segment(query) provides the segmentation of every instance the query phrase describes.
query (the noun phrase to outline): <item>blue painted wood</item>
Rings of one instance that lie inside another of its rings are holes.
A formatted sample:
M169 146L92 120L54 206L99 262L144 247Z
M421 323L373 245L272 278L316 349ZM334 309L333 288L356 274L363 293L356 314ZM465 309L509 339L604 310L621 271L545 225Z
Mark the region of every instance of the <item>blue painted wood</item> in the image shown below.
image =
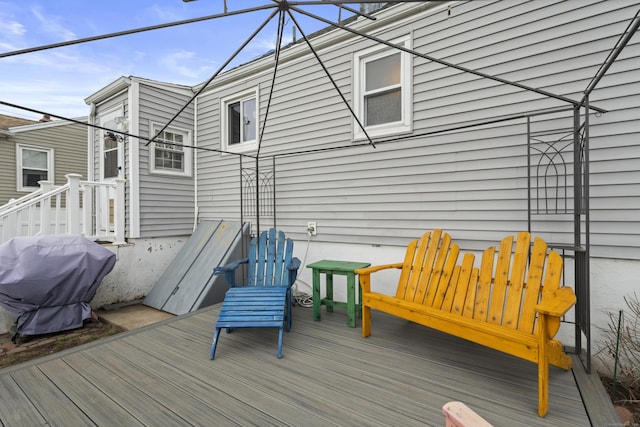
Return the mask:
M283 232L271 227L252 240L249 247L249 257L214 269L214 275L224 274L231 287L225 296L216 324L209 358L214 359L220 332L223 328L230 332L236 328L279 328L278 347L278 358L282 357L283 330L289 331L292 323L292 301L291 288L297 277L300 262L298 258L293 257L293 241L285 236ZM235 270L242 264L248 264L247 284L242 287L235 284Z

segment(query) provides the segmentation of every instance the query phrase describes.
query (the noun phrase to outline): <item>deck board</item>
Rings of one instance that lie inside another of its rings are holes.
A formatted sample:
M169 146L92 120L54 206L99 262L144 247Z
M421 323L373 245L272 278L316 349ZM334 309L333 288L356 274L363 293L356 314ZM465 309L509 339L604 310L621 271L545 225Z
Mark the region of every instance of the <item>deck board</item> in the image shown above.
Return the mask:
M545 419L537 416L537 365L381 313L373 312L372 335L364 340L359 329L345 326L345 310L337 308L334 313L323 313L321 321L312 321L311 309L294 308L293 329L284 336L283 359L277 359L277 329L239 329L230 334L221 333L215 360L211 361L208 356L219 305L199 311L0 371L0 426L62 425L66 426L115 425L177 426L182 425L277 425L334 426L443 425L442 405L451 400L462 401L493 425L562 426L589 426L589 419L572 373L550 368L550 409Z

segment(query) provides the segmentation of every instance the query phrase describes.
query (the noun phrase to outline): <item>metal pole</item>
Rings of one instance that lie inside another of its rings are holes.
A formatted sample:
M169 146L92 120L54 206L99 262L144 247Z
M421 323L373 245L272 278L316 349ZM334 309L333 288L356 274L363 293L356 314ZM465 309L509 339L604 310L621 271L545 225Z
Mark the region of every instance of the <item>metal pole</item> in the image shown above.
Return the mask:
M458 70L502 83L508 85L517 87L525 90L543 95L569 103L576 106L580 106L580 102L571 99L564 96L555 94L541 89L527 86L520 83L514 82L495 76L487 74L458 65L424 54L415 51L362 32L348 27L341 24L335 23L320 16L312 14L297 7L291 6L290 8L301 14L311 17L334 27L339 28L352 33L376 42L405 52ZM604 113L606 110L595 107L591 107L596 111Z
M272 158L273 183L273 224L277 229L277 222L276 195L276 158L275 154Z
M590 152L590 142L589 95L587 94L584 99L585 104L584 141L583 151L584 161L583 172L584 176L583 195L583 209L585 233L584 240L585 253L584 256L584 284L583 305L585 308L585 334L587 338L587 373L591 373L591 338L590 305Z
M275 63L272 77L265 115L258 141L258 148L255 156L259 158L263 138L267 122L274 90L278 67L283 33L284 29L284 11L280 9L278 23L278 29L275 53L274 56Z
M253 39L269 22L279 10L274 10L269 16L245 41L218 69L202 86L183 106L144 146L147 146L166 130L167 127L196 99L204 90L226 67Z
M18 55L72 45L127 35L171 27L214 19L222 17L237 15L260 10L270 9L275 7L273 4L256 7L218 14L161 24L134 29L78 39L30 48L0 53L0 58Z
M347 100L339 88L335 81L322 61L318 54L313 47L310 42L306 35L290 10L286 10L294 23L299 30L301 34L308 46L334 87L354 118L360 128L363 132L372 147L376 148L374 143L369 136L360 120L349 104Z
M255 167L256 171L255 176L255 190L256 212L256 236L260 236L260 208L259 185L259 158L260 157L256 156L255 161Z
M532 208L531 191L531 119L528 115L527 120L527 166L528 188L527 190L528 194L528 215L527 219L528 227L528 232L531 233L531 212Z
M587 98L591 93L622 51L636 32L640 26L640 9L638 11L626 29L623 33L610 53L585 90L585 95L581 102L581 105L587 102Z

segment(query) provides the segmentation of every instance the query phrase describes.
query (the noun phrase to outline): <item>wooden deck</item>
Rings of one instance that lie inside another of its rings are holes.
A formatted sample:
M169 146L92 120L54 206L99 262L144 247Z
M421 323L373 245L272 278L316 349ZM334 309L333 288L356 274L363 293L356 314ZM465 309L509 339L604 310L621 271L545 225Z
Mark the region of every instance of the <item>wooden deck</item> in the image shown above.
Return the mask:
M219 305L0 371L0 426L189 426L257 425L326 426L443 426L442 405L451 400L462 401L495 426L592 426L573 373L550 367L550 409L545 419L537 416L536 365L379 313L373 313L372 337L362 339L360 328L347 328L344 310L323 314L320 322L313 322L311 309L295 307L292 332L285 334L282 360L276 357L277 331L265 329L239 330L231 334L221 333L215 361L208 358L213 329ZM608 424L609 414L598 413L596 426L615 425L615 417Z

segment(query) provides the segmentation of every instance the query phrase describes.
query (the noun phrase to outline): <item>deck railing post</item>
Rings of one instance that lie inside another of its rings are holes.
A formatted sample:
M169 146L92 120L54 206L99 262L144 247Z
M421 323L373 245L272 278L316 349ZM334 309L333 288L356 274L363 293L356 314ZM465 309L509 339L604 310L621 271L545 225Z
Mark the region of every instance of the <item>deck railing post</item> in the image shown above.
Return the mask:
M93 212L94 206L93 199L94 187L86 183L81 183L82 189L81 193L82 213L82 234L85 236L93 236L95 233L93 223Z
M41 200L40 207L40 218L39 231L35 234L42 235L46 235L50 233L50 226L51 198ZM49 193L53 188L53 182L49 181L39 181L40 189L42 195Z
M80 223L80 182L81 174L67 174L66 176L69 186L66 202L67 218L67 234L81 234Z
M120 244L125 243L125 179L116 179L116 191L114 211L114 224L115 242L113 243Z

